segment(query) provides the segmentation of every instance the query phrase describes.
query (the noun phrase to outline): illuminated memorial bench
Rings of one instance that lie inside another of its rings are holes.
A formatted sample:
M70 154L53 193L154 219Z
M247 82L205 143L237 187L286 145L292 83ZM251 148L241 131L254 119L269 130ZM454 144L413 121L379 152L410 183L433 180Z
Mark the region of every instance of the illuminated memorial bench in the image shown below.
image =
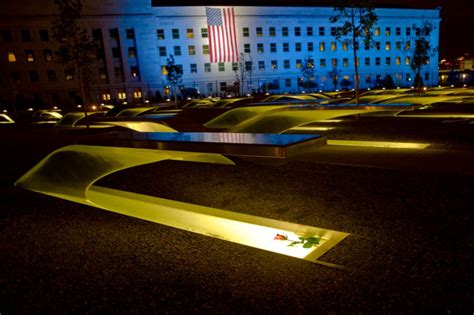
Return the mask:
M286 158L312 147L325 145L326 139L318 135L276 134L185 133L141 133L125 132L116 137L114 146L82 145L66 146L51 153L17 181L15 185L22 188L79 203L197 233L314 262L349 234L345 233L218 209L94 185L98 180L112 173L132 167L166 160L170 160L225 164L235 164L225 155L244 157Z

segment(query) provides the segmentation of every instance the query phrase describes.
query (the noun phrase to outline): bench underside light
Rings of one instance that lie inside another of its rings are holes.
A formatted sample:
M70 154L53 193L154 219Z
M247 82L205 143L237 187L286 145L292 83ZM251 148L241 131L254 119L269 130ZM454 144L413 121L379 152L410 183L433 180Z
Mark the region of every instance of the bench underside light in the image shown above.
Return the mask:
M115 172L136 166L167 160L173 160L234 165L231 160L220 154L114 147L77 145L71 145L52 152L17 181L15 186L52 196L137 218L208 236L302 259L314 262L330 249L350 234L346 233L239 213L135 193L93 185L99 179ZM321 238L319 244L306 248L300 244L289 246L292 241L297 241L300 236ZM277 234L284 235L287 239L274 239Z

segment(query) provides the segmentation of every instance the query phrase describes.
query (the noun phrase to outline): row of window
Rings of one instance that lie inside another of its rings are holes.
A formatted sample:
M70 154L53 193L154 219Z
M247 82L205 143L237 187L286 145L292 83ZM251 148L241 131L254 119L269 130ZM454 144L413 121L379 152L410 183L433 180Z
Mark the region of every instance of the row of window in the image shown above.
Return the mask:
M32 82L39 82L40 80L39 72L36 70L29 70L28 73L28 80ZM48 69L46 73L47 80L51 82L58 81L57 73L56 70ZM69 81L74 80L74 72L70 69L66 69L64 72L64 80ZM114 70L114 74L117 79L123 80L123 71L122 67L115 67ZM99 78L103 80L107 80L107 72L105 68L99 68L98 70ZM19 72L12 72L11 77L12 81L17 83L21 82L21 76ZM139 71L138 67L132 66L130 70L132 77L139 77Z
M53 51L50 49L42 49L42 56L44 61L53 61ZM33 50L24 50L24 57L27 62L35 62L35 55ZM12 63L17 62L17 56L14 51L7 51L7 58L8 62ZM136 58L137 56L136 47L128 47L128 58ZM112 56L115 58L121 58L121 53L119 47L113 47L112 50Z
M7 42L14 42L14 37L12 31L8 30L0 30L0 41ZM30 30L20 30L20 38L22 42L29 42L33 41L33 36ZM50 35L48 30L42 29L38 30L39 40L43 42L47 42L50 41ZM119 40L119 33L117 28L109 29L109 35L111 39ZM128 39L135 39L135 30L132 28L125 30L127 40ZM92 37L96 40L102 39L101 32L97 32L97 30L92 30Z
M281 61L277 60L271 60L269 65L264 61L257 61L257 70L264 71L268 65L270 69L277 70L280 64L285 69L290 69L291 67L289 58ZM212 63L204 63L203 68L204 72L208 73L212 72ZM330 65L334 68L338 68L340 60L336 58L332 58L330 61ZM217 63L217 71L222 72L226 71L226 63ZM303 65L303 59L295 59L295 69L300 69ZM189 73L198 73L198 69L197 64L190 64ZM324 57L319 60L319 67L327 67L327 61ZM246 70L253 70L254 65L250 60L245 63ZM348 67L350 63L349 58L342 58L342 67ZM401 57L395 57L394 60L395 65L401 65L402 61ZM238 71L238 63L231 63L231 71ZM374 61L376 66L381 66L381 57L376 57ZM385 65L391 65L393 59L387 56L385 59ZM312 68L316 67L313 59L308 59L308 65ZM365 66L371 66L371 60L367 57L364 61ZM406 65L410 65L411 59L410 57L406 57L404 61ZM165 66L162 66L162 74L166 74Z
M196 55L196 45L188 45L187 47L188 55L191 56ZM168 55L167 46L159 46L159 56L164 57ZM256 53L265 53L265 45L262 43L256 43ZM306 42L305 52L311 52L315 51L314 44L313 42ZM173 46L172 52L176 56L182 56L182 51L181 46ZM303 43L299 42L294 43L294 52L303 52ZM268 46L270 53L278 53L277 43L270 43ZM245 42L243 53L252 53L251 44ZM326 42L320 42L318 48L320 52L327 51ZM338 51L338 42L330 42L330 51ZM290 52L290 43L282 43L282 52ZM202 55L209 55L209 45L202 45ZM348 51L349 45L347 41L341 43L341 47L343 51ZM406 41L403 46L405 51L411 49L411 41ZM402 42L397 41L395 44L395 50L400 51L402 50ZM390 51L392 46L391 42L385 42L385 50ZM381 50L381 42L375 42L374 45L375 50ZM365 50L369 50L370 46L365 46ZM355 48L359 50L359 47Z
M284 27L278 28L278 35L276 27L268 27L266 35L267 33L269 37L275 37L277 36L286 37L290 36L290 27ZM321 26L317 28L319 36L325 36L327 28L331 36L337 36L337 27L329 27L329 28ZM180 29L174 27L168 35L173 39L180 39ZM165 33L165 29L157 29L157 40L164 40L168 37ZM303 28L298 26L293 28L292 29L292 34L296 37L302 36L303 32ZM189 39L195 38L195 33L193 28L187 28L185 31L185 37ZM255 27L255 37L262 37L265 35L263 27ZM314 36L314 28L311 26L304 28L305 36ZM249 37L252 35L249 27L242 27L242 37ZM208 28L200 28L201 38L208 38ZM384 32L384 36L392 36L392 27L385 27ZM383 33L380 27L374 27L374 35L379 36ZM402 36L402 27L395 27L395 36ZM405 36L411 36L412 32L412 28L406 26L405 31ZM415 28L415 32L417 36L420 35L420 28Z

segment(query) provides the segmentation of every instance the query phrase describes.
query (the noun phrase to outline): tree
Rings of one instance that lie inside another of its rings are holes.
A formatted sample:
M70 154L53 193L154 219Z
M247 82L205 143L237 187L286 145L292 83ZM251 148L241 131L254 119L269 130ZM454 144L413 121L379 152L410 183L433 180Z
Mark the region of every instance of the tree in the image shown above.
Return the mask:
M174 101L176 107L176 109L178 105L177 100L177 89L176 91L177 86L182 80L183 70L181 65L177 65L175 62L174 55L170 54L165 67L166 69L167 75L166 73L166 78L168 82L171 86L173 91Z
M359 75L358 68L359 64L357 56L357 50L361 39L365 46L370 46L372 43L372 28L378 19L373 6L369 0L337 0L334 6L334 10L338 14L330 18L330 22L342 24L342 25L335 28L335 36L338 41L345 43L351 47L353 51L354 64L355 70L355 87L356 103L359 104Z
M302 76L302 80L299 80L298 85L306 89L311 89L315 87L316 85L314 81L314 71L315 73L314 65L314 61L311 56L306 56L303 61L301 65L300 71Z
M396 87L393 79L391 75L389 74L385 76L383 83L383 87L387 89L395 89L395 87Z
M338 81L340 74L340 70L336 69L338 68L333 68L332 70L328 72L328 76L331 80L334 87L334 90L336 90L338 85Z
M432 48L430 42L430 34L434 29L434 25L430 22L424 21L421 27L414 26L415 36L412 59L410 65L411 69L415 72L415 85L418 92L421 92L422 86L423 85L421 77L421 68L425 65L429 63L430 56L438 49Z
M343 78L340 83L341 87L345 90L347 90L352 83L351 81L345 78Z
M234 69L235 75L236 78L240 87L240 92L242 96L244 93L244 80L248 78L251 82L252 78L253 70L252 59L250 55L244 53L240 53L238 57L237 68Z
M78 76L78 83L83 104L82 104L85 115L87 116L87 108L90 98L89 92L91 87L97 76L97 57L98 47L95 41L90 37L88 32L81 23L81 13L83 6L82 0L55 0L59 13L52 18L52 36L58 43L60 50L56 52L59 62L67 67L74 70L74 75Z

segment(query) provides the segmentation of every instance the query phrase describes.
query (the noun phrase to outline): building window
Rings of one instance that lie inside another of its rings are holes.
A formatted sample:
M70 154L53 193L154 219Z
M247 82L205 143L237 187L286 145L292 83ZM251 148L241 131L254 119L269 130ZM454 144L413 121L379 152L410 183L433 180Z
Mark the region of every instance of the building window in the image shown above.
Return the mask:
M290 88L291 86L291 79L285 79L285 87Z
M160 40L164 40L165 38L164 30L162 29L157 29L157 39Z
M349 64L348 59L349 58L343 58L343 65L344 67L348 67Z
M208 55L209 53L209 46L207 45L202 45L203 55Z
M264 53L264 47L263 43L257 43L257 53Z
M233 61L231 65L232 67L232 71L238 71L238 63L234 62Z
M243 37L248 37L250 36L249 29L248 27L244 27L243 30Z
M225 64L223 63L218 63L218 71L220 72L224 72L225 70Z
M135 47L129 47L128 50L128 57L131 58L136 58L136 51Z
M123 71L121 67L115 67L114 70L115 78L120 79L118 80L123 80Z
M101 98L103 101L107 101L111 100L111 94L108 92L105 92L101 93Z
M118 47L113 47L112 50L112 54L113 58L120 58L121 56L120 52L120 48Z
M319 50L322 52L326 51L325 50L325 43L324 42L320 42L319 45Z
M386 27L385 30L385 34L386 36L390 36L391 34L391 28L390 27Z
M275 70L278 69L278 65L277 60L271 60L271 68Z
M49 41L49 34L48 30L39 30L39 34L40 38L41 41L45 42Z
M245 61L245 70L248 71L252 71L253 66L252 61Z
M138 67L134 66L130 67L130 72L132 77L139 77L139 72Z
M306 32L308 37L309 36L313 36L313 27L307 27Z
M301 36L301 28L299 27L295 27L294 30L294 36Z
M65 79L66 81L70 81L74 79L74 73L72 69L68 69L64 70Z
M338 59L336 58L332 58L331 60L331 64L333 68L336 68L338 64Z
M390 65L391 63L391 58L390 57L386 57L385 62L386 65Z
M348 43L349 42L345 41L342 43L342 47L343 51L347 51L348 49Z
M406 74L406 81L411 81L411 74Z
M400 27L396 27L396 36L401 36L401 28Z
M204 72L209 73L211 72L211 64L209 63L205 63L204 66Z
M380 50L380 42L375 42L375 48L376 50Z
M376 27L374 31L375 36L379 36L380 34L380 27Z
M161 68L161 74L163 75L167 75L168 73L168 72L165 65L162 65Z
M322 58L320 60L320 67L326 67L326 59Z
M336 51L337 49L337 43L335 42L331 42L331 51Z
M391 43L390 42L386 42L385 46L385 50L388 51L390 51L391 47Z
M37 71L36 70L32 70L30 71L29 72L29 78L31 82L38 82L39 80L39 76Z
M307 51L309 52L313 52L314 50L314 43L312 42L308 42L307 45Z
M46 61L52 61L53 59L53 55L52 50L48 49L43 49L43 54L45 62Z
M244 52L247 53L251 53L251 51L250 44L244 44Z
M370 83L371 81L371 76L369 75L365 75L365 81L366 83Z
M399 57L395 57L395 63L396 65L400 65L401 63L401 58Z
M16 62L16 60L17 60L14 52L8 52L8 62L12 62L10 63Z
M296 44L295 42L295 51L297 52L301 52L302 48L302 47L301 43L297 42Z
M411 58L410 57L406 57L405 60L405 64L409 66L411 62Z
M7 30L2 30L1 33L2 40L5 42L13 42L13 39L11 31Z
M23 42L31 42L31 36L29 30L21 30L21 38Z
M302 60L300 59L296 59L296 68L299 69L301 68L302 64Z
M405 50L410 50L411 48L411 42L409 41L407 41L405 45Z
M290 60L284 60L283 63L283 68L285 69L289 69L290 67Z
M288 27L282 27L282 36L284 37L288 37L289 35L289 31Z
M319 36L325 36L325 28L323 27L319 27L318 33L319 31Z
M142 93L141 90L135 90L133 93L133 97L136 99L138 99L142 97Z
M258 69L262 71L265 70L265 62L263 61L258 61Z
M275 37L276 35L276 28L274 27L269 27L269 36L271 37Z
M118 40L119 38L118 29L114 28L115 29L109 29L109 34L110 38L114 40Z
M275 53L277 52L277 47L276 43L270 43L270 52Z
M179 46L174 46L174 55L177 56L181 56L181 47Z
M331 26L330 31L331 36L336 36L337 31L336 33L336 27L332 27Z
M376 57L375 60L375 64L376 66L380 66L381 62L380 57Z
M135 39L135 32L133 28L129 29L126 29L126 38L129 39Z
M27 62L34 62L34 55L32 50L25 50L25 55Z
M197 73L197 64L190 64L190 73Z
M105 68L100 68L99 71L99 78L103 80L106 80L107 78L107 73Z
M127 97L125 92L122 91L117 93L117 98L120 100L125 100Z
M159 49L159 56L164 57L168 56L167 55L166 47L164 46L160 46Z
M401 42L397 41L396 44L396 48L395 49L399 51L401 50Z
M429 73L427 72L425 72L424 76L424 80L427 81L429 80Z
M55 70L47 70L47 73L48 81L57 81L57 77L56 72Z
M263 28L261 27L257 27L256 30L256 36L258 37L262 37L263 35Z
M13 82L18 83L22 82L21 81L20 73L18 72L12 72L11 74L11 78Z
M283 43L283 52L289 52L289 43Z
M227 83L225 82L220 82L220 91L224 92L227 91Z
M188 28L186 31L186 37L190 39L193 38L194 38L194 33L193 28Z
M204 38L208 38L208 29L206 28L201 28L201 37Z
M412 28L408 27L406 29L406 36L411 36L411 29Z
M189 45L188 48L188 54L190 55L194 55L196 54L195 47L194 45Z
M365 64L366 66L370 66L370 58L369 57L365 57Z
M172 38L174 39L178 39L180 38L179 33L179 29L172 29Z

